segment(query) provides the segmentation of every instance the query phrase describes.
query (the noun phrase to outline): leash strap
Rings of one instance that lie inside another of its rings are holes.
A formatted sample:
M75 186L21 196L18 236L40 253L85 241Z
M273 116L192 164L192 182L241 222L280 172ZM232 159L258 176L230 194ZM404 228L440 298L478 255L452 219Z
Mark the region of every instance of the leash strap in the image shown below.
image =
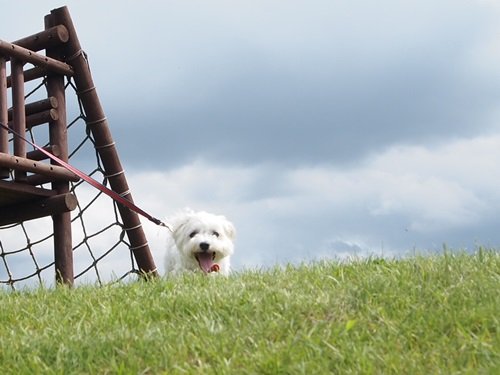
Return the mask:
M172 231L170 227L160 220L154 217L137 206L133 203L86 174L75 167L62 160L48 151L40 147L23 136L13 129L0 122L0 126L9 131L45 155L52 160L56 162L82 179L98 190L112 198L113 200L139 214L157 225L162 226Z

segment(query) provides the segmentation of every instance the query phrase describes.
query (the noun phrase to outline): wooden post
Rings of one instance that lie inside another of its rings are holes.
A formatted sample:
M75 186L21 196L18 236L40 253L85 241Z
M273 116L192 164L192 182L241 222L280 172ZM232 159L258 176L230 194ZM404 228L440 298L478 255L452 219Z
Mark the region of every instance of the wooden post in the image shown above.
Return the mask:
M50 11L53 18L53 24L63 24L69 32L69 41L64 45L65 49L66 61L72 66L74 73L74 78L80 100L85 111L87 124L96 142L95 146L100 157L109 180L110 188L128 200L133 201L123 169L121 165L115 145L109 129L108 123L96 91L88 63L83 52L67 7L63 7ZM157 276L157 270L138 215L122 205L117 205L130 243L130 248L134 255L141 273L148 275Z
M16 132L24 136L26 129L26 119L25 112L23 66L24 64L20 61L12 59L11 63L12 79L12 93L13 115L13 127ZM13 141L14 147L14 155L24 158L26 157L26 146L25 141L15 136ZM27 175L25 171L19 170L15 170L14 175L16 182L26 182Z
M54 254L56 277L57 282L69 285L73 285L74 281L74 273L72 243L71 218L70 212L63 212L58 214L52 215L54 234ZM68 149L66 119L66 104L64 80L64 76L55 72L49 72L47 76L47 91L48 97L53 97L58 105L58 115L49 122L49 144L58 146L60 153L59 159L68 162ZM65 181L54 181L52 184L52 189L57 191L58 195L67 195L70 190L69 183ZM51 58L58 59L63 59L62 48L46 48L46 55ZM52 17L46 15L45 20L45 26L46 32L56 25L54 25Z
M4 56L0 55L0 123L7 125L8 119L7 89L6 59ZM0 153L8 154L9 150L8 145L8 133L7 129L1 128L0 131ZM0 179L4 179L9 177L9 168L0 168Z

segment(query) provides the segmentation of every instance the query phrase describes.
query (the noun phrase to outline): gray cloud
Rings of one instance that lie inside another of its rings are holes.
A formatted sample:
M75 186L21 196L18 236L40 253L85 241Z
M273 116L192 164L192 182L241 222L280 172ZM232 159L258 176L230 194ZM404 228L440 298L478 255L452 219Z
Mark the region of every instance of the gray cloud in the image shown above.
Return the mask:
M393 9L387 19L362 14L358 22L336 24L335 9L329 9L333 18L331 24L318 15L322 22L314 30L291 31L294 25L305 27L295 18L276 21L291 34L285 34L275 25L269 29L269 43L262 42L258 23L241 26L233 23L226 33L203 35L203 31L186 35L175 33L179 40L170 35L163 45L168 53L159 56L158 68L142 81L144 85L137 88L137 94L119 103L108 97L115 133L129 164L138 165L161 159L168 167L197 158L206 158L217 162L258 163L269 161L288 164L341 163L356 161L395 143L424 143L448 138L469 136L491 130L492 123L484 123L494 112L499 95L492 82L500 83L500 75L485 76L470 56L486 35L491 37L491 32L482 23L490 18L486 10L459 7L446 20L432 15L434 9L430 6L426 13L409 14L406 8ZM147 149L147 153L132 152L136 148ZM203 24L211 31L215 24ZM179 64L176 70L170 59ZM163 62L172 71L163 69Z
M144 2L140 8L134 3L68 2L83 44L88 53L95 81L122 155L127 165L142 167L159 161L167 169L200 157L220 163L247 164L269 162L288 164L343 163L355 162L390 145L401 143L425 143L489 132L499 118L495 110L499 97L500 74L497 68L485 70L483 60L499 61L498 53L487 45L495 37L498 8L492 3L479 1L405 2L386 0L375 4L367 1L349 4L339 1L290 1L285 4L275 1L230 4L223 1L208 4L179 2ZM28 27L17 22L7 26L7 39L14 39L37 30L35 17L40 18L54 6L44 3L31 11L27 19Z

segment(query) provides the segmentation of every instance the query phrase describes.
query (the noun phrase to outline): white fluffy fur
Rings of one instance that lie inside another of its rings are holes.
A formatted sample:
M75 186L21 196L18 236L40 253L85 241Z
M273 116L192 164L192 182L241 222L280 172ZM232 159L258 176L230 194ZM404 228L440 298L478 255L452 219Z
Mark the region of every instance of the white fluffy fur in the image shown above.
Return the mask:
M197 259L200 253L206 252L210 253L214 263L218 264L220 274L227 275L230 271L230 257L233 253L234 249L235 227L224 216L216 215L205 212L199 212L187 211L178 215L169 221L173 232L168 244L165 263L166 275L173 275L188 271L203 272L200 264Z

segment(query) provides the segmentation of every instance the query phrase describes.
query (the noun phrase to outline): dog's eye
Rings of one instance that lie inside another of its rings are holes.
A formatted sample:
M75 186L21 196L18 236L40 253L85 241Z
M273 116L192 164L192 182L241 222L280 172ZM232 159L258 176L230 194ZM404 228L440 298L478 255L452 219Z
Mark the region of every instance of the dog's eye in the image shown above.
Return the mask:
M190 233L189 236L191 238L192 238L198 234L198 232L196 231L194 231Z
M213 233L212 233L215 237L219 237L219 233L217 231L213 231Z

